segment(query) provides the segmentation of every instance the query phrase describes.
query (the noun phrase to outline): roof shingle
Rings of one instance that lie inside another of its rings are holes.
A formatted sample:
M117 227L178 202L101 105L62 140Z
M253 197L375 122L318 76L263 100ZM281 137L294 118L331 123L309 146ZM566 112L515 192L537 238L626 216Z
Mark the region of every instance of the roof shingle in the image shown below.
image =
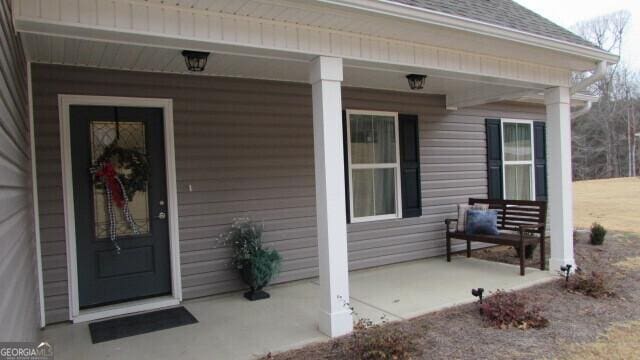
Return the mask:
M511 0L390 0L394 2L448 14L467 18L513 29L558 40L596 48L594 44L532 11Z

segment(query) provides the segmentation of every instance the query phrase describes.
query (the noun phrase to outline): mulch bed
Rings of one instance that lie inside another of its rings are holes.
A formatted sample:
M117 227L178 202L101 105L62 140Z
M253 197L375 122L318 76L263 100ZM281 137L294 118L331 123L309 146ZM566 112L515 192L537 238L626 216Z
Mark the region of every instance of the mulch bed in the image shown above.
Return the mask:
M591 246L586 239L580 239L575 243L576 260L580 268L586 271L609 271L616 274L615 297L597 299L580 294L568 292L564 287L564 281L560 280L522 290L532 301L543 309L543 314L549 321L549 326L541 329L520 330L515 328L499 329L488 327L481 318L476 304L463 305L409 320L385 325L389 331L401 331L417 335L414 340L417 348L411 358L418 359L523 359L562 358L571 344L593 342L613 324L640 319L640 269L622 269L612 265L627 258L640 256L640 234L625 233L610 231L603 246ZM350 341L346 337L267 357L280 360L299 359L306 360L348 358L343 355L336 357L334 342ZM515 264L519 261L513 249L507 246L473 251L473 257ZM539 255L535 254L526 266L538 267Z

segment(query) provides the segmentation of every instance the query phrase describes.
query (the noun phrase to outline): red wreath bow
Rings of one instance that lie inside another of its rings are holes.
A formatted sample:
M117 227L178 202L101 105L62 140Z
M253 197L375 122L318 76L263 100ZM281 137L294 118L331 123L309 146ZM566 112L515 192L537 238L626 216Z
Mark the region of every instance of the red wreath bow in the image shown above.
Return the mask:
M122 188L117 178L118 175L112 163L110 162L104 162L95 174L96 177L100 178L106 187L108 187L112 195L113 202L120 208L123 208L124 204L124 195L122 191Z

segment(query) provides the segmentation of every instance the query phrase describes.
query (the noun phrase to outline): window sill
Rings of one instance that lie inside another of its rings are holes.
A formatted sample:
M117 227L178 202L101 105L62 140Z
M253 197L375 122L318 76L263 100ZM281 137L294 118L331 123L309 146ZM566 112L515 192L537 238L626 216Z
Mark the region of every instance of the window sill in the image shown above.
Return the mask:
M369 217L351 218L351 223L363 223L388 220L393 220L402 219L402 217L396 214L390 214L392 215L371 216Z

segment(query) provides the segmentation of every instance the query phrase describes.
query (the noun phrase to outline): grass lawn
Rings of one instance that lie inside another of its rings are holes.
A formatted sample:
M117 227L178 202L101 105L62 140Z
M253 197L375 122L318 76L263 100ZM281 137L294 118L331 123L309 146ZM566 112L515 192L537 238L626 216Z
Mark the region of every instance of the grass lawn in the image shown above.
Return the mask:
M640 178L620 178L574 182L574 219L576 227L589 228L594 221L602 224L605 228L614 230L635 232L640 233Z
M603 246L590 245L587 238L575 242L576 260L583 274L596 273L604 279L603 283L614 295L596 298L566 289L562 279L517 292L531 306L539 308L543 317L549 321L547 326L539 329L516 327L497 328L488 324L481 315L477 304L462 305L405 321L390 323L377 327L357 330L351 335L280 354L269 354L265 359L291 360L296 359L314 360L319 359L531 359L640 359L640 218L640 179L611 179L575 182L575 227L588 228L596 220L609 230ZM473 256L490 260L514 263L517 259L512 248L496 247L475 251ZM389 351L396 351L400 356L388 356ZM534 259L527 266L536 266ZM574 277L574 284L581 277ZM587 282L588 286L593 286L594 282Z

